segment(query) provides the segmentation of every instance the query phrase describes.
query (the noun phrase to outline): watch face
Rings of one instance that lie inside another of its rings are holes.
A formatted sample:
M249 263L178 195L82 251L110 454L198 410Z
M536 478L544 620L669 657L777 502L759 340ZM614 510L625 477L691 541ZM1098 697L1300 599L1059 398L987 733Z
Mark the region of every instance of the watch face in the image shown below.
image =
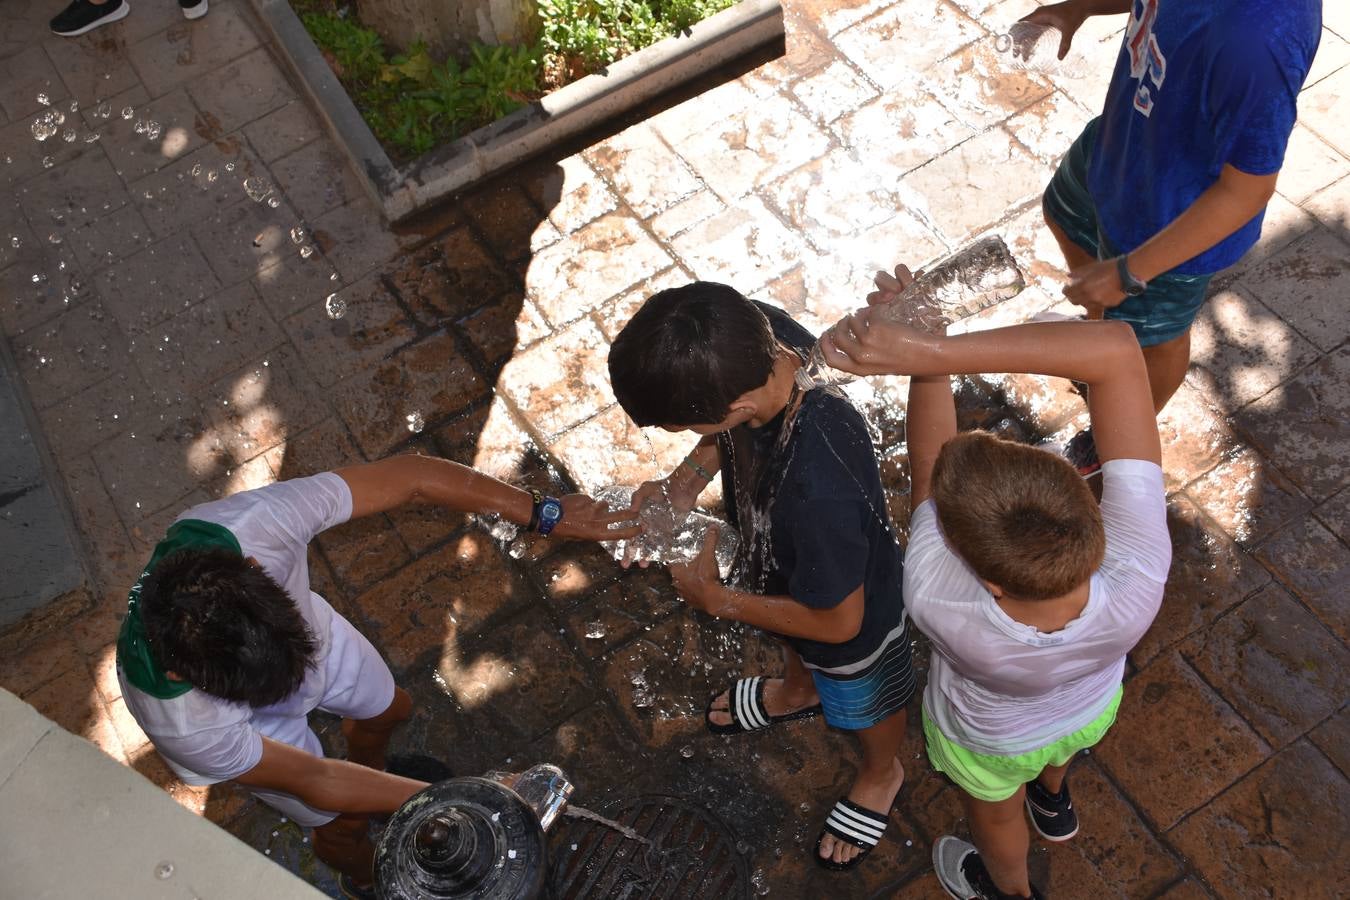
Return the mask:
M559 502L555 501L547 501L542 505L540 510L541 518L556 519L560 517L562 513L562 508Z

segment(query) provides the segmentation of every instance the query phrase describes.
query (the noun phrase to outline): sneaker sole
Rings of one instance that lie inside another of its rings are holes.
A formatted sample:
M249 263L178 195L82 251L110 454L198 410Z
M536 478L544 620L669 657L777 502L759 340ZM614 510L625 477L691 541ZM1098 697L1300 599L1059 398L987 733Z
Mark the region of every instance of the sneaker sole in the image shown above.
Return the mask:
M205 16L208 11L208 0L203 0L195 6L188 8L180 8L185 19L190 20L195 20Z
M51 32L59 36L70 37L78 36L100 27L116 22L126 17L130 12L130 4L124 1L120 9L81 28L71 31L57 31L53 28Z
M1042 831L1037 822L1035 814L1029 801L1024 801L1028 814L1034 829L1038 833L1042 839L1052 842L1065 842L1076 836L1080 828L1076 825L1073 831L1063 836L1053 836Z

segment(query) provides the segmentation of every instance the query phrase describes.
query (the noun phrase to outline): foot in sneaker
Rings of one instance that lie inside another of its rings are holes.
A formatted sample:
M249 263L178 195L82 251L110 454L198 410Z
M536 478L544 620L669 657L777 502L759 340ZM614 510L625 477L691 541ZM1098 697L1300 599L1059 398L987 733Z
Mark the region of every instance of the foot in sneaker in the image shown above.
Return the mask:
M50 27L56 35L72 37L80 35L99 27L123 19L130 11L130 6L127 0L109 0L98 4L83 0L74 0L64 10L51 20Z
M200 18L206 15L208 11L208 0L179 0L179 6L185 18L191 20Z
M1037 780L1026 784L1025 802L1035 828L1044 839L1056 842L1068 840L1077 834L1079 826L1069 793L1066 780L1057 794L1052 794Z
M935 872L941 885L947 894L956 900L1011 900L1022 895L1004 893L995 884L977 850L972 844L951 836L942 836L934 845L932 856ZM1043 900L1043 895L1031 885L1031 900Z

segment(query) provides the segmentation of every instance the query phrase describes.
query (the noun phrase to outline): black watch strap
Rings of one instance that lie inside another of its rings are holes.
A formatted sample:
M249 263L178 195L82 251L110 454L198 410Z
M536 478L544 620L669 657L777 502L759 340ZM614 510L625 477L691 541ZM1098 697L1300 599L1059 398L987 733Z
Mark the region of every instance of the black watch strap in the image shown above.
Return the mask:
M530 492L532 499L532 509L530 519L526 527L527 531L532 532L536 531L539 524L541 507L544 498L541 492L537 490L531 490Z
M1126 253L1116 257L1116 262L1119 280L1121 288L1128 296L1138 296L1144 293L1147 287L1147 282L1140 280L1129 270L1127 257Z

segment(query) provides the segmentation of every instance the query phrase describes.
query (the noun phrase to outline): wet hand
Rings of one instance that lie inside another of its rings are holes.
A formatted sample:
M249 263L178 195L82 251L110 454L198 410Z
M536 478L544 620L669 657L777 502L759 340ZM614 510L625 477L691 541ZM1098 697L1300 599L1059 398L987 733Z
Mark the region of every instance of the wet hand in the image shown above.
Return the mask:
M1061 61L1067 56L1075 33L1087 18L1080 3L1071 0L1039 8L1024 17L1020 21L1053 27L1061 33L1061 40L1057 56Z
M906 265L896 265L893 276L881 270L876 273L874 280L877 290L867 295L867 302L870 306L885 305L894 301L922 272L911 273Z
M857 375L895 374L907 374L906 363L919 347L927 349L936 338L931 334L897 320L886 306L876 306L858 311L837 323L820 340L826 359L832 366Z
M557 537L591 540L615 540L631 538L640 533L641 527L630 510L611 510L607 505L583 494L572 494L561 498L564 514L552 532Z
M716 558L716 547L719 531L716 526L711 526L705 533L702 546L697 557L689 563L671 564L669 568L675 589L682 599L691 606L706 612L716 614L714 609L717 591L720 586L720 574Z
M1124 301L1127 296L1121 287L1117 265L1114 260L1092 262L1069 273L1069 282L1063 289L1064 296L1071 302L1090 310L1115 307Z

